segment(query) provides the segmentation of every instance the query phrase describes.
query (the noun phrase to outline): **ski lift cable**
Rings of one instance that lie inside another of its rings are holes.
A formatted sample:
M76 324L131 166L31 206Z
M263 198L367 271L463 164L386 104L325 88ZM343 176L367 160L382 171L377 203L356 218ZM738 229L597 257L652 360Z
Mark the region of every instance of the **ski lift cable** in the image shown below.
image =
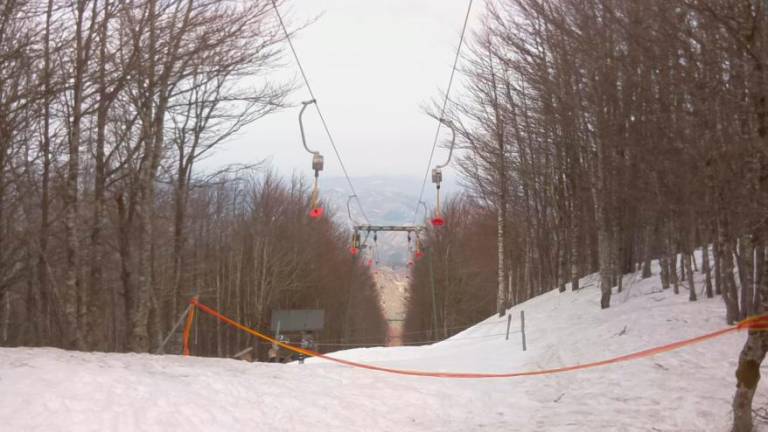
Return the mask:
M418 205L424 208L424 218L426 219L428 214L428 210L426 204L423 200L420 200ZM418 209L417 210L418 212Z
M446 107L456 71L461 49L465 35L473 2L473 0L469 0L468 6L463 25L459 42L456 52L453 65L441 110L440 115L435 134L432 147L429 158L426 172L424 176L417 204L414 213L413 223L416 223L419 205L418 202L422 201L423 196L432 163L438 140L441 126L443 124Z
M327 136L336 156L351 191L357 202L364 219L370 224L368 217L357 194L344 163L339 152L316 97L313 91L304 68L300 60L289 33L277 6L276 0L271 0L274 9L279 22L291 51L296 62L306 87L312 100L308 103L314 102L315 107ZM305 149L309 151L305 144ZM306 108L306 103L303 108Z

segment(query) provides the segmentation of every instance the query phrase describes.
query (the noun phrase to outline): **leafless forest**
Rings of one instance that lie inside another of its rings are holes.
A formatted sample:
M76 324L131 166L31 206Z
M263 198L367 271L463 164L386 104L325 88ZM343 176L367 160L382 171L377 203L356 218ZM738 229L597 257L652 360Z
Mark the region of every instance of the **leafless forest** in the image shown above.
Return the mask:
M385 327L369 271L346 253L348 234L329 219L310 221L308 186L299 179L284 179L259 164L224 167L214 174L195 171L196 163L242 127L284 107L294 84L268 81L268 72L279 66L284 42L271 1L112 1L108 0L44 1L7 0L0 7L0 345L56 346L73 349L145 352L156 349L193 296L251 327L266 328L273 308L325 308L328 317L325 338L384 337ZM255 342L202 316L198 321L195 354L228 356ZM254 142L254 162L258 161L258 142Z
M147 352L156 349L193 296L251 327L265 328L272 308L324 308L328 319L324 339L384 338L386 327L369 270L347 251L350 233L329 218L310 220L309 186L301 178L284 178L258 162L221 168L218 172L201 172L197 163L243 127L288 106L287 99L296 85L267 78L283 64L284 41L271 1L91 0L5 0L0 6L0 345L42 345L85 350ZM723 298L728 325L767 310L768 290L768 4L765 0L498 0L483 3L482 24L477 27L461 60L465 91L453 94L443 119L458 134L459 168L466 190L443 206L447 226L428 230L422 240L426 254L413 265L406 334L428 333L437 338L553 288L579 290L579 277L598 272L602 308L610 307L612 293L622 292L622 275L637 271L695 302L701 296ZM751 430L751 402L768 345L767 332L751 331L739 360L734 415L736 432ZM255 342L204 317L198 320L197 354L227 356ZM694 285L694 269L707 275L703 286ZM651 263L657 259L662 272L652 275Z
M768 301L767 223L768 161L768 6L764 0L503 0L486 8L483 29L477 32L464 61L469 93L451 99L449 116L465 150L459 165L469 193L447 205L446 226L430 232L425 243L431 256L416 262L406 331L430 330L439 337L451 335L449 329L473 322L555 287L578 290L578 278L599 271L603 308L610 307L611 291L622 290L620 275L639 270L651 278L651 260L660 260L662 285L696 301L699 295L721 296L727 308L727 322L731 324L747 316L763 312ZM752 419L748 409L768 342L763 334L753 332L742 354L738 373L739 385L734 411L738 430L747 431ZM705 286L694 286L692 275L695 266L707 274ZM702 262L692 261L692 252L698 248L704 251Z
M663 1L656 2L512 0L487 10L484 30L477 34L465 62L471 93L451 101L453 122L465 151L459 163L468 193L449 202L445 209L451 224L430 232L425 244L433 249L433 266L447 287L465 287L485 304L472 315L446 311L442 320L478 319L488 312L488 302L497 302L498 311L555 287L579 289L578 278L599 271L603 308L610 306L611 287L622 291L620 275L641 269L649 278L651 260L661 260L661 283L696 300L699 293L724 296L729 324L759 311L764 267L766 152L768 128L764 63L768 57L766 11L761 2ZM704 287L691 287L690 272L699 265L709 276ZM420 259L415 270L416 297L429 280L420 281L429 261ZM691 259L693 250L709 246L701 263ZM487 247L490 241L501 246L503 259ZM464 294L446 287L445 296ZM461 303L447 298L445 308ZM413 313L414 319L424 319L424 313Z

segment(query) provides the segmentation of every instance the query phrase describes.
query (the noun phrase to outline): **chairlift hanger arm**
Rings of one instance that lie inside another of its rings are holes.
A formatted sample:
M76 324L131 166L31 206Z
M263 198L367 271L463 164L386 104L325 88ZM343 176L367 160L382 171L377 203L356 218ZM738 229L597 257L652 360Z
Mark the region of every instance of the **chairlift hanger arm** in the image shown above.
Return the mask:
M302 107L299 114L299 120L302 143L306 151L314 155L319 155L319 151L314 151L308 148L306 141L305 133L303 123L303 114L308 105L316 104L316 99L310 99L312 100L302 102Z
M353 199L357 198L357 195L350 195L348 198L347 205L348 217L350 222L353 226L356 225L354 220L351 214L351 208L350 204Z
M439 121L450 129L452 133L452 138L448 157L445 163L440 165L436 166L436 169L443 169L449 165L452 158L452 154L455 146L456 134L455 129L452 123L444 118L440 118Z
M394 232L419 232L425 230L425 227L422 225L402 225L396 226L374 225L356 225L354 228L359 231L374 232L385 232L389 231Z

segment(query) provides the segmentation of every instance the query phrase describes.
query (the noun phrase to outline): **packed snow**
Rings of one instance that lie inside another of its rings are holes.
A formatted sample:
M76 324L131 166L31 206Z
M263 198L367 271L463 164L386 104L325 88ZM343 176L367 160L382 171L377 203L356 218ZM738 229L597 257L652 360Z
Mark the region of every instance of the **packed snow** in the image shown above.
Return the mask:
M747 335L733 332L724 337L681 350L631 362L555 375L502 379L454 379L399 376L336 364L313 358L305 364L273 364L168 355L83 353L44 348L0 349L0 430L7 431L322 431L710 431L726 432L729 428L737 355ZM552 368L601 360L725 328L723 300L719 297L689 302L686 288L678 296L660 287L658 276L644 280L632 274L624 279L625 292L614 294L610 310L599 310L599 294L594 277L584 278L582 291L560 293L555 290L510 309L512 333L506 341L507 318L490 318L445 341L429 346L356 349L334 353L337 357L385 367L447 372L488 372L499 373ZM755 408L768 405L767 385L762 381L755 400ZM521 351L520 311L525 310L527 351Z

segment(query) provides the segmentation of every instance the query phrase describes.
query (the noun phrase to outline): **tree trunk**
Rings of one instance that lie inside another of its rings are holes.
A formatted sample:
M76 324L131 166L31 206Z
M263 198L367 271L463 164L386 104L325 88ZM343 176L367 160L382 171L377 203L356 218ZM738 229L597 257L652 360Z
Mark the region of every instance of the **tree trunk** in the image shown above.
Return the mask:
M612 266L610 261L611 249L610 235L606 227L602 226L598 228L598 234L600 270L601 305L602 310L610 307L610 301L612 290Z
M80 272L79 211L79 186L81 126L86 67L88 57L85 49L83 33L83 24L85 13L86 2L81 0L75 3L76 10L74 65L75 72L72 83L72 99L71 116L69 120L68 145L64 224L65 228L66 269L64 279L64 290L61 299L66 326L64 346L68 348L86 349L83 335L86 303L86 294L82 288Z
M556 253L558 260L557 273L556 278L559 292L566 292L567 277L570 267L568 262L567 251L568 244L565 233L556 245ZM564 233L566 229L559 230Z
M687 277L689 289L689 301L696 301L697 299L696 289L693 276L693 267L692 269L693 253L686 252L684 256L685 266Z
M768 334L764 331L754 331L750 330L747 341L742 349L740 354L738 367L736 371L737 387L732 406L734 418L734 423L733 432L753 432L752 409L752 402L756 388L760 379L760 366L765 357L768 346Z
M623 287L623 273L621 264L622 250L621 243L622 245L621 232L618 222L614 221L611 238L611 258L612 273L614 281L613 283L617 288L617 292L621 294Z
M11 312L10 307L10 294L4 289L0 291L0 345L9 345L9 334L10 316Z
M702 270L705 275L705 279L706 293L707 298L712 298L714 297L710 264L709 257L709 245L702 246Z
M671 239L667 236L666 243L666 248L668 268L668 273L673 290L674 294L679 294L679 283L677 271L677 254L674 248ZM671 230L667 232L669 236L669 233Z
M124 315L126 324L130 325L135 307L134 305L138 300L136 297L136 276L134 272L135 266L135 254L131 243L133 230L133 220L134 216L133 203L133 198L128 204L123 193L119 193L116 197L116 204L118 212L119 227L118 230L118 250L120 257L121 270L120 274L122 289L122 293L124 300ZM116 312L113 316L113 327L117 334L118 322Z
M733 262L732 243L726 239L722 231L719 240L719 264L723 285L723 289L722 293L724 301L726 305L726 321L730 326L740 319L741 315L739 308L738 295L733 270L734 266Z
M741 291L740 299L741 305L741 318L754 314L754 301L753 270L753 262L752 264L754 250L751 236L745 235L740 238L737 244L738 252L737 261L737 265Z
M136 281L135 301L133 305L129 322L129 350L133 352L147 352L150 348L149 320L150 316L152 288L151 266L152 260L153 227L154 189L154 172L151 168L155 162L151 162L144 169L141 176L138 194L137 210L138 224L136 236L136 243L138 254L136 272L137 276ZM157 148L153 139L146 144L149 160L155 160Z
M754 247L755 254L753 262L754 264L754 275L755 297L754 306L755 304L754 315L765 313L765 306L763 303L763 297L764 291L760 288L767 282L764 280L766 273L766 261L765 249L759 241L756 241Z
M576 291L580 289L579 283L580 275L579 261L581 254L579 250L578 237L575 231L571 231L571 245L572 243L570 254L570 268L571 290ZM582 252L587 248L582 245Z
M149 316L151 305L151 297L153 290L151 273L153 232L153 214L155 206L155 181L163 153L164 135L164 121L167 104L167 77L163 75L158 76L156 70L158 57L157 46L157 0L149 0L147 4L149 50L146 69L143 71L148 82L139 107L142 124L143 146L142 162L137 183L137 226L136 241L138 254L135 298L129 324L129 349L134 352L146 352L150 349Z
M497 179L498 183L497 224L497 252L498 256L497 271L497 292L496 307L498 316L503 317L506 312L506 303L505 248L506 232L505 228L507 205L506 183L507 179L505 161L505 154L504 121L500 111L500 107L493 58L491 54L489 45L489 55L494 114L495 140L497 155Z
M723 284L721 271L720 260L720 251L719 246L717 240L713 244L714 281L715 291L715 295L721 295L723 291Z
M752 21L749 36L744 40L747 51L751 53L753 78L750 83L752 87L750 92L755 114L757 138L753 152L764 151L768 144L768 93L766 89L766 66L768 62L768 45L766 15L768 7L764 1L748 2L748 16ZM733 432L752 432L752 401L760 376L760 366L768 349L768 334L764 331L750 331L747 342L742 350L736 375L737 379L737 390L733 400L734 422ZM754 262L756 268L762 267L762 273L756 278L760 283L758 290L761 301L768 301L768 266L764 261L759 264ZM753 246L762 249L761 257L765 258L765 248L768 243L768 228L763 221L752 239ZM760 180L755 191L764 199L767 191L768 170L763 162L756 174ZM761 304L759 310L766 310L768 305Z
M503 317L506 312L506 301L505 297L506 291L505 283L506 279L505 274L504 249L504 220L505 216L503 207L503 201L500 201L498 205L497 216L497 257L498 261L497 266L497 284L498 282L496 305L497 313L499 317ZM504 200L504 196L500 196L501 200Z
M41 342L46 345L51 337L51 292L49 280L48 263L49 242L50 184L51 152L50 127L50 101L53 96L51 70L51 20L53 8L53 0L49 0L47 4L44 43L44 68L43 73L44 89L43 112L43 126L41 148L42 157L41 188L41 215L39 237L38 271L40 298L38 315L40 320L38 324L40 328Z
M89 348L93 350L107 351L107 301L106 290L104 286L104 258L105 252L103 234L105 227L106 173L105 146L106 138L107 118L110 103L107 94L107 88L106 65L107 61L106 48L108 32L109 12L109 1L106 0L103 7L105 16L102 20L100 32L101 42L99 52L100 59L98 76L99 88L99 102L97 110L96 130L94 179L93 218L91 232L90 279L88 300L88 325L86 329ZM110 313L116 313L112 309Z
M172 312L171 316L178 315L178 298L181 293L183 285L183 280L182 276L184 245L185 238L184 233L186 203L186 199L188 191L186 181L187 176L184 165L182 155L180 157L177 175L174 200L174 226L173 249L173 283L171 289L171 296L170 309Z
M646 227L643 231L643 249L642 272L641 277L644 279L652 277L652 245L651 241L652 237L652 231L650 227Z
M683 283L686 279L686 264L685 260L682 255L681 255L679 263L680 265L680 272L679 281Z
M752 432L753 428L752 411L752 401L761 376L760 367L768 350L768 333L760 330L750 330L745 344L739 356L739 363L736 371L737 387L732 404L734 419L733 432ZM768 299L768 266L764 260L766 256L765 251L766 246L764 236L755 237L755 246L763 251L759 267L761 271L758 278L760 282L759 291L761 299ZM765 310L767 305L761 304L760 309Z

